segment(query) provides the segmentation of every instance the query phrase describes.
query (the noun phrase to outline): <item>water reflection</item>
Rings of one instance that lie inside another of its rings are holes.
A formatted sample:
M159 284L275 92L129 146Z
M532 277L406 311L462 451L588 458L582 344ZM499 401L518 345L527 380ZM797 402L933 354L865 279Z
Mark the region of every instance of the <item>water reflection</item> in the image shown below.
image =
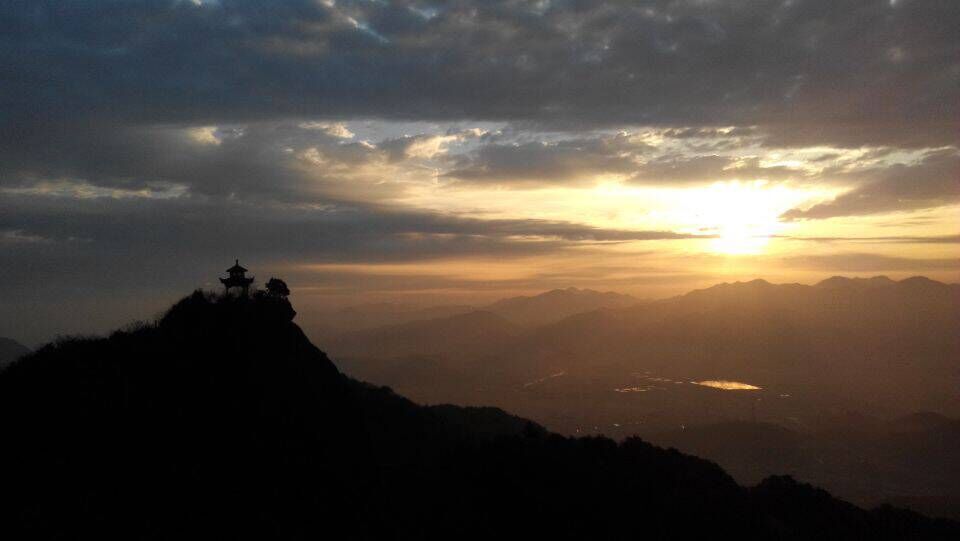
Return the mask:
M726 380L705 380L703 381L691 381L693 384L715 388L725 390L760 390L760 387L741 382Z

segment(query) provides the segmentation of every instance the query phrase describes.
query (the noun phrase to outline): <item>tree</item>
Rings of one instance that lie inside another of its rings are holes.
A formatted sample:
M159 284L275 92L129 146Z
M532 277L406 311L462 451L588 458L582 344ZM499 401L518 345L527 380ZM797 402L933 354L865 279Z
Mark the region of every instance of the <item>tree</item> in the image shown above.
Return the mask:
M290 291L286 283L280 279L271 277L266 284L267 293L271 296L284 298L290 295Z

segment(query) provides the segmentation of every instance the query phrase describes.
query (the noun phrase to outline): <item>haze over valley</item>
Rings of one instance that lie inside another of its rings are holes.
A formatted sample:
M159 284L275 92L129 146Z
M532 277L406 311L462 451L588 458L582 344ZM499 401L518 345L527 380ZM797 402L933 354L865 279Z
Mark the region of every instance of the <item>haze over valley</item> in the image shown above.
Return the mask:
M410 539L414 540L569 539L957 540L960 532L960 0L97 0L46 2L0 1L0 444L0 539Z
M424 403L491 404L533 419L551 429L572 435L603 434L618 438L636 435L719 461L749 484L775 472L788 472L866 504L903 500L955 516L960 508L951 446L958 442L960 410L960 286L917 277L896 281L886 277L850 278L836 276L812 285L771 283L761 280L722 284L664 300L638 300L622 295L570 288L483 305L408 309L395 305L361 306L328 314L329 327L316 330L340 368L357 377L389 387ZM929 475L916 475L911 445L923 446ZM346 329L357 312L380 324Z

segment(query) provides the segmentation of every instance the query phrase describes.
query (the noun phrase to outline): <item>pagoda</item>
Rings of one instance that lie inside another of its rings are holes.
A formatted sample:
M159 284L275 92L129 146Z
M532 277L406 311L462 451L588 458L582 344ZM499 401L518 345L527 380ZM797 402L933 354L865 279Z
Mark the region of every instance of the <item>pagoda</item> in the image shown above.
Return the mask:
M247 278L245 274L248 270L239 265L238 258L233 266L225 271L229 274L227 278L220 278L221 283L225 286L225 293L229 293L232 288L240 288L245 297L248 293L249 287L254 280L254 277Z

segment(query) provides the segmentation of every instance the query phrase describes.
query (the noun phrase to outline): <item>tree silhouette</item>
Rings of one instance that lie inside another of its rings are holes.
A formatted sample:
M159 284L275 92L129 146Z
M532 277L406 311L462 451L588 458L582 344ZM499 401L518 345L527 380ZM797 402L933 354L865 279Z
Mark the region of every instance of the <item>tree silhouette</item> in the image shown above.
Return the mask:
M291 293L286 283L280 279L271 277L266 284L266 290L270 296L285 298Z

